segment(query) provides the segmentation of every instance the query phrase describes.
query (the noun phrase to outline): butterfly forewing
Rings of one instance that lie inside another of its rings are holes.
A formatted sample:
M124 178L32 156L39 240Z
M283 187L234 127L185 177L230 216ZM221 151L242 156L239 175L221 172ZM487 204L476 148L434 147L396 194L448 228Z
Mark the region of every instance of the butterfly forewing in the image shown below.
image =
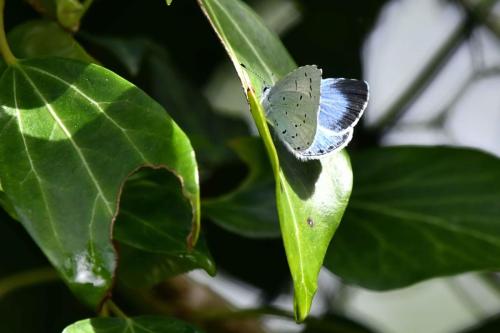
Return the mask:
M314 66L303 66L290 73L283 78L274 86L270 89L268 93L264 93L262 102L266 112L266 116L268 120L274 128L279 138L293 151L301 152L307 149L312 143L316 134L318 113L320 94L321 74L321 70Z

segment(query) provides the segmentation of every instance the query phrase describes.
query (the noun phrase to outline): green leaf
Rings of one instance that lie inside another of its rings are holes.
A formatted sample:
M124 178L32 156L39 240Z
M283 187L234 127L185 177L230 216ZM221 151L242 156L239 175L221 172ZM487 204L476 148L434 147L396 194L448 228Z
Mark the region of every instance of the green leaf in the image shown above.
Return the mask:
M128 333L130 332L139 333L202 333L202 331L186 323L172 318L148 316L140 316L142 317L124 318L99 318L82 320L71 325L64 329L63 333Z
M233 140L231 146L239 156L249 167L249 174L242 184L234 191L218 198L203 200L202 209L204 213L220 226L235 233L248 237L256 237L260 238L280 236L274 188L274 180L269 161L266 156L266 152L261 140L250 137Z
M24 23L13 28L8 34L8 41L14 54L19 58L31 58L49 56L55 56L80 60L86 62L96 62L80 45L73 37L73 35L64 30L55 22L47 20L32 20Z
M56 19L63 28L72 31L77 31L80 25L80 21L88 8L93 1L86 0L81 2L78 0L28 0L29 3L39 12L51 18Z
M166 168L177 176L183 185L183 193L191 205L193 228L187 240L189 247L195 244L199 230L199 194L197 168L194 153L187 137L160 106L135 86L111 72L99 66L66 59L47 58L20 61L6 70L0 80L0 177L3 189L22 223L73 291L86 303L95 307L109 291L116 267L116 254L111 239L112 222L117 214L121 188L127 177L140 167Z
M288 53L277 37L265 27L261 20L252 10L239 0L198 0L226 49L238 73L247 94L252 114L270 159L276 183L277 204L281 230L295 291L295 314L298 321L303 321L309 312L313 297L317 288L317 277L329 243L339 223L348 201L352 185L352 175L348 157L345 152L333 154L321 160L304 163L297 160L277 142L278 147L273 143L260 100L263 85L262 78L269 85L296 67ZM251 70L247 72L241 64Z
M15 213L15 209L9 200L4 192L0 190L0 207L2 207L9 215L11 217L16 220L18 220L18 217L16 211Z
M170 115L188 135L197 154L198 161L201 165L200 170L206 173L212 168L235 158L231 151L227 147L227 140L249 134L248 127L242 120L221 115L211 108L206 98L178 69L165 48L145 38L126 38L85 36L88 41L103 54L103 58L110 58L108 62L118 70L123 69L151 96L168 110Z
M120 242L120 266L118 272L119 279L130 287L147 287L157 283L169 277L197 268L204 268L210 275L215 275L215 264L203 241L198 243L194 249L188 248L186 239L192 228L192 215L189 201L182 194L182 186L178 178L164 170L145 170L125 184L120 204L120 211L115 224L114 238ZM168 202L168 210L164 207Z
M61 332L64 327L79 319L94 315L90 310L83 306L69 291L55 273L41 252L30 238L20 223L11 220L0 210L0 253L3 253L0 268L0 332L17 332L28 333ZM23 320L28 312L30 320Z
M347 281L368 288L382 290L402 287L429 278L476 270L497 270L500 266L498 259L500 254L500 159L475 150L438 147L395 147L376 149L353 155L353 165L356 176L356 185L342 224L334 238L334 245L330 248L324 265Z

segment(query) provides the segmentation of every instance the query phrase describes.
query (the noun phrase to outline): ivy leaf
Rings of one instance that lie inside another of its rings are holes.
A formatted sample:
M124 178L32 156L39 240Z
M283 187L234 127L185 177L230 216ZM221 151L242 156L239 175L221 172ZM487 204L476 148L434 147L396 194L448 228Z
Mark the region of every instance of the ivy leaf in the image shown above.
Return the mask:
M317 288L317 277L330 241L339 223L348 200L352 186L352 173L346 152L334 154L321 160L304 163L295 159L278 142L276 147L266 122L260 98L264 82L271 84L294 69L296 66L279 39L265 27L261 20L252 10L239 0L199 0L200 4L227 51L237 71L246 92L252 114L271 162L275 180L278 212L281 230L295 291L295 314L298 321L304 320L309 312L313 297Z
M60 25L53 21L39 19L25 22L13 28L8 34L8 40L13 53L20 58L31 58L49 56L54 56L75 59L85 62L96 62L83 48L74 38L72 34L62 29Z
M62 333L125 333L129 332L142 333L202 333L202 331L188 324L178 320L164 317L146 316L140 316L142 317L124 318L98 318L82 320L71 325L64 329Z
M204 213L220 226L241 236L263 238L280 236L274 187L274 180L269 161L266 156L266 151L260 139L250 137L233 140L230 145L249 168L249 174L242 184L234 191L218 198L203 200L202 209Z
M353 165L356 176L356 185L342 224L334 238L334 246L330 247L325 263L326 267L347 281L367 288L381 290L399 288L425 279L475 270L497 270L500 266L498 259L500 254L500 160L490 155L471 149L436 147L395 147L376 149L353 155Z
M111 240L111 230L118 211L118 203L122 186L129 175L141 167L165 168L177 176L183 185L183 194L190 203L192 214L192 229L187 240L189 248L195 245L199 231L199 194L197 168L194 153L187 137L160 106L135 86L100 66L67 59L47 58L23 60L7 68L0 79L0 177L3 189L21 222L59 272L71 289L87 304L97 307L109 292L116 267L116 253Z
M201 175L202 179L213 169L220 164L235 159L234 155L227 147L227 141L232 138L249 134L248 127L243 120L225 116L214 111L203 94L181 73L165 48L146 38L130 38L85 36L86 38L101 55L100 59L109 58L107 62L112 65L112 69L121 70L127 74L152 97L168 110L170 115L189 137L196 152L201 171L205 173Z
M130 287L148 287L165 279L188 271L197 268L204 268L210 275L215 275L215 264L203 240L197 243L195 248L191 249L187 246L186 239L191 230L192 215L189 202L182 194L182 185L177 177L164 170L144 170L125 184L120 203L120 211L115 225L114 238L120 242L120 266L118 270L118 276L120 280ZM168 202L168 209L164 206Z

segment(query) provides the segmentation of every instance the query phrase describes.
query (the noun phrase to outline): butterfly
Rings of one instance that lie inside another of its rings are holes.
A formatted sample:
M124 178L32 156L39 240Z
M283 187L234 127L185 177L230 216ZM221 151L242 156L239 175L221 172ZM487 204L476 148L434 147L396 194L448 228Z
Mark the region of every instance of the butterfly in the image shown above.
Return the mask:
M322 70L314 65L306 65L298 68L288 74L271 87L264 87L261 102L265 110L267 121L272 125L277 136L294 156L301 160L318 159L325 155L344 148L352 139L353 129L362 115L367 105L369 96L369 87L367 82L353 79L335 78L322 79Z

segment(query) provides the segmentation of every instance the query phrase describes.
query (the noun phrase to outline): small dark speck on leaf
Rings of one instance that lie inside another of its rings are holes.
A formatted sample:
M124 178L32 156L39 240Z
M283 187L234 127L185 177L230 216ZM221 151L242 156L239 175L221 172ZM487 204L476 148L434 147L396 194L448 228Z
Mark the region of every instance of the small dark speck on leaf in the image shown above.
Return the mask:
M312 218L310 217L308 217L307 220L307 224L311 227L315 226L314 225L314 222Z

